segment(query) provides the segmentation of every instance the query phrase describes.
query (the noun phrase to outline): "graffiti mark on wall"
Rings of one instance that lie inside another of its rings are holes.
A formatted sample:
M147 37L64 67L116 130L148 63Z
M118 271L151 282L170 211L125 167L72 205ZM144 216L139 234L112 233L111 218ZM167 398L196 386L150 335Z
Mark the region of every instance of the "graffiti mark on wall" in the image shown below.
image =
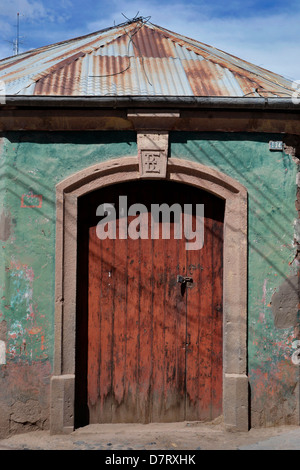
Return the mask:
M23 194L21 198L21 207L24 208L41 208L42 206L42 195L27 194Z

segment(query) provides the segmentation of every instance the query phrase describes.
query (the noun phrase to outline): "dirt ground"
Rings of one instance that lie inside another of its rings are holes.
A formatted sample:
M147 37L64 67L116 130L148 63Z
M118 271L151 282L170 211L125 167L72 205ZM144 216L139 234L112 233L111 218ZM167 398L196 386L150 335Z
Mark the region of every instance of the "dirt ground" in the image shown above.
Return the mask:
M248 432L231 432L225 431L223 424L219 422L206 423L200 422L180 422L182 423L150 424L104 424L90 425L76 430L68 435L57 435L53 436L47 431L36 431L11 437L7 439L0 440L0 450L10 449L47 450L164 450L235 450L243 446L248 446L281 434L289 432L300 428L295 426L284 426L260 429L252 429Z

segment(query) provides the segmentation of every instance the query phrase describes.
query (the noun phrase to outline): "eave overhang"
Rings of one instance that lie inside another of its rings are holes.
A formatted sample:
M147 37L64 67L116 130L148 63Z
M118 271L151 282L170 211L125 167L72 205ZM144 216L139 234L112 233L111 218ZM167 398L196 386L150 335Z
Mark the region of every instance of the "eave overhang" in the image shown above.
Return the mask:
M277 133L300 135L300 104L290 98L191 97L179 97L175 96L153 97L128 96L116 97L79 97L69 96L65 97L49 96L15 96L6 96L5 104L0 105L0 132L11 131L79 131L136 130L145 129L149 130L188 131L258 132Z

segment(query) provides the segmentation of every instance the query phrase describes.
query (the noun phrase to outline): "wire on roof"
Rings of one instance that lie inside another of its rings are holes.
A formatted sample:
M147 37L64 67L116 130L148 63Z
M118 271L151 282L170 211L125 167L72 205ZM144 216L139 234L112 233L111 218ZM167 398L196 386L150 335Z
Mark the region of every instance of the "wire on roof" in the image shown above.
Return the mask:
M97 77L101 78L123 74L125 72L130 69L131 65L131 58L129 54L130 44L132 43L137 50L142 61L142 65L144 73L149 84L152 86L152 84L149 79L145 69L144 63L144 59L138 46L133 39L136 34L151 20L151 16L146 17L138 16L139 11L134 18L128 19L122 12L122 14L128 21L120 26L124 26L124 30L125 34L129 37L127 48L128 62L129 60L128 66L120 71L109 74L99 75L90 75L90 77ZM126 25L132 24L133 23L137 23L136 27L130 35L125 28Z

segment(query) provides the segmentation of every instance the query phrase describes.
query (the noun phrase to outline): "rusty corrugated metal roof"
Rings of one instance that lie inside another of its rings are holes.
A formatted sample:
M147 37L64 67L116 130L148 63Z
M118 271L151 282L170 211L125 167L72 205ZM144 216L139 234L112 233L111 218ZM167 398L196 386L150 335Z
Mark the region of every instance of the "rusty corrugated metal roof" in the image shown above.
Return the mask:
M228 54L215 48L172 32L138 18L137 20L85 36L37 49L0 61L0 79L6 83L6 95L79 96L162 96L246 97L289 97L293 92L292 83L283 77Z

